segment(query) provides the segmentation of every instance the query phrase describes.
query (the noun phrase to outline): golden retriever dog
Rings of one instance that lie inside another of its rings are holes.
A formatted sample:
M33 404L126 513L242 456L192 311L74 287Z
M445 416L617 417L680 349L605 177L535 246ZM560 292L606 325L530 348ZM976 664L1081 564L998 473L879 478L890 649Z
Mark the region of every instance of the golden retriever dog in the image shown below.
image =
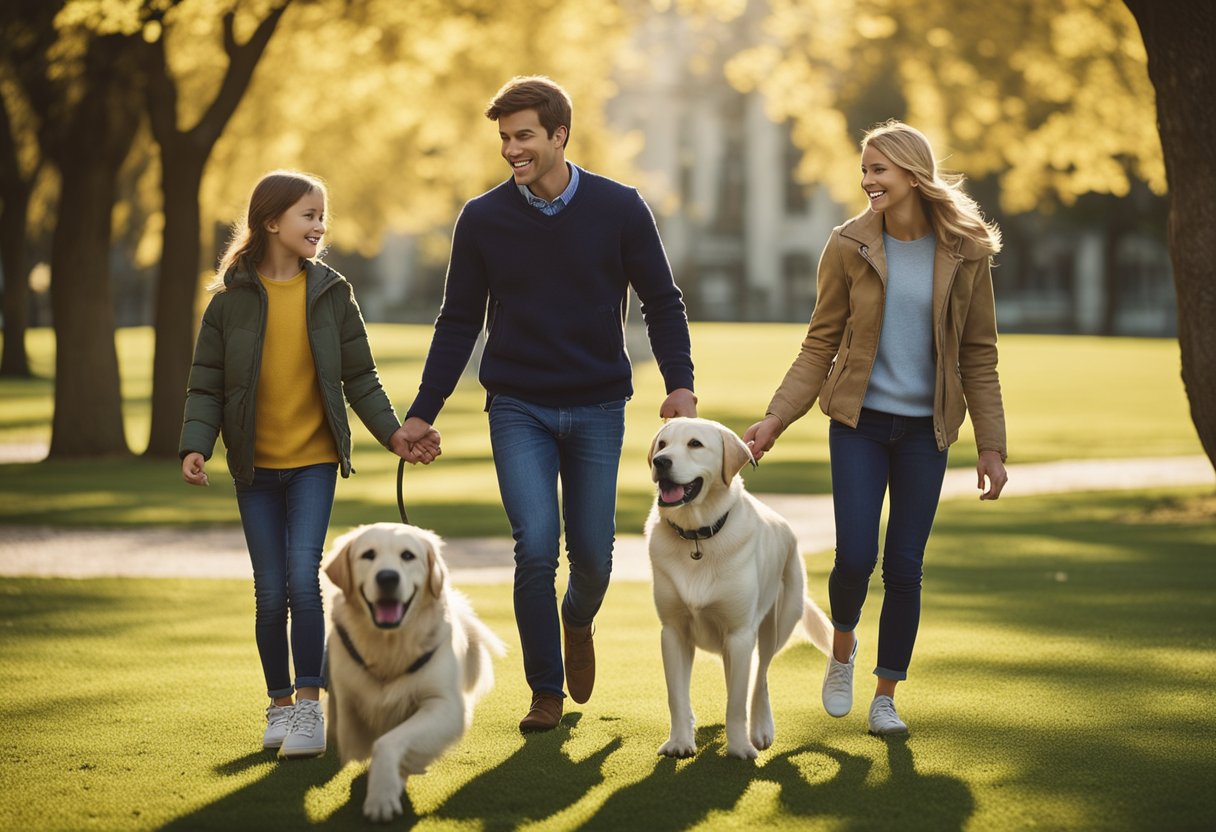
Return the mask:
M327 741L336 746L342 763L371 758L364 816L383 823L402 813L402 796L406 776L420 774L464 733L471 721L474 703L493 686L492 656L504 653L503 642L476 617L467 598L449 586L440 537L429 531L398 523L378 523L357 528L335 540L324 572L342 593L335 598L327 647L329 719Z
M659 755L690 758L696 751L689 684L695 647L722 655L727 687L726 731L728 755L751 760L774 742L775 729L768 693L767 673L770 663L801 619L814 644L826 654L831 648L831 624L821 609L806 595L804 566L793 530L785 520L746 491L739 472L753 459L749 449L735 433L715 421L674 417L657 432L647 457L658 494L646 526L655 603L662 626L661 645L671 722L669 739L659 748ZM754 680L750 679L753 651L759 651ZM750 726L747 703L751 683Z

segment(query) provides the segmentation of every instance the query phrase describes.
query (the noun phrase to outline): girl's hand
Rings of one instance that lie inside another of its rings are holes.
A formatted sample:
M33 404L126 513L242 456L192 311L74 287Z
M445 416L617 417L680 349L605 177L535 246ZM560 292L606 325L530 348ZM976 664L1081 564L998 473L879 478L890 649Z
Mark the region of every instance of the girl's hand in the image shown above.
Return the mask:
M204 469L205 461L203 455L197 452L190 452L182 459L182 475L186 483L197 486L209 486L208 477Z
M751 450L754 459L758 462L766 452L771 449L784 428L779 418L770 414L760 421L750 426L741 437Z

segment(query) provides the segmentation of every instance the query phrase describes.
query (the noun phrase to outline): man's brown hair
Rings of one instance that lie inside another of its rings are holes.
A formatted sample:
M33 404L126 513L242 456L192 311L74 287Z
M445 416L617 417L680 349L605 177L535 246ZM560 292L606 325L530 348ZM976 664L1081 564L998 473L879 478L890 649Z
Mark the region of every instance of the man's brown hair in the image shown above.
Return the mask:
M517 76L508 81L494 96L484 114L490 121L498 121L503 115L510 115L528 109L534 109L537 113L541 124L551 139L557 127L566 126L567 132L563 147L568 143L572 114L572 103L570 97L562 87L547 76Z

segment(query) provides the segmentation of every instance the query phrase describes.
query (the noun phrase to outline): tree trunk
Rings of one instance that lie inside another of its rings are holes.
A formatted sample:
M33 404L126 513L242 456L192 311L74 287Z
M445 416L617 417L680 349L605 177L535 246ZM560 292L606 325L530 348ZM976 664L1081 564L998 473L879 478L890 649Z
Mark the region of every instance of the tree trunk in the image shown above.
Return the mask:
M230 62L216 97L195 126L185 132L176 127L177 90L165 58L163 37L147 46L145 56L148 78L148 107L155 139L161 147L164 224L161 263L156 286L155 321L156 342L153 365L150 430L146 456L176 458L192 351L195 318L194 305L201 261L199 194L203 172L211 151L247 89L253 73L287 4L286 0L270 12L244 44L235 42L233 13L224 17L224 46Z
M8 194L3 195L3 208L0 212L0 267L3 271L4 279L1 306L3 317L3 352L0 358L0 376L17 377L30 377L31 373L25 342L28 318L29 273L25 265L25 252L28 193L20 200L11 200Z
M1124 0L1137 21L1146 46L1149 75L1156 92L1157 118L1169 189L1168 237L1176 289L1183 383L1191 407L1191 416L1206 454L1216 468L1216 204L1211 195L1216 183L1216 154L1211 153L1210 140L1216 133L1216 112L1209 103L1216 100L1216 4L1171 0Z
M0 265L4 278L0 310L3 316L3 351L0 355L0 376L27 377L31 375L25 343L28 315L29 274L25 261L29 201L36 171L27 177L22 176L13 123L6 104L0 95Z
M155 342L151 404L151 424L146 455L152 457L177 457L187 379L191 363L195 322L195 299L201 259L199 192L205 158L190 158L190 154L176 155L162 144L163 157L177 156L175 163L163 162L164 223L161 261L156 287L154 320Z
M50 458L86 458L129 454L123 427L113 305L110 289L110 256L117 173L130 148L140 122L141 82L131 51L134 39L117 36L95 37L88 46L81 98L62 97L43 117L43 149L60 171L61 185L58 219L52 240L51 263L51 304L56 336L56 374Z

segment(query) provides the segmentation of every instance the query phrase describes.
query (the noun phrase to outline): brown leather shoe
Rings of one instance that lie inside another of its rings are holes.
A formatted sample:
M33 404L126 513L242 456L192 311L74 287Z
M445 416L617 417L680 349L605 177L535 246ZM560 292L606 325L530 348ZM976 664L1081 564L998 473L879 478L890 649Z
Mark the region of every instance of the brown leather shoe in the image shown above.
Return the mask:
M593 640L594 624L583 627L575 627L568 625L563 616L565 676L570 697L577 703L581 704L587 702L591 695L595 679L595 658Z
M534 693L529 712L519 724L520 732L531 732L552 730L559 724L563 710L563 703L561 698L551 694L541 693Z

